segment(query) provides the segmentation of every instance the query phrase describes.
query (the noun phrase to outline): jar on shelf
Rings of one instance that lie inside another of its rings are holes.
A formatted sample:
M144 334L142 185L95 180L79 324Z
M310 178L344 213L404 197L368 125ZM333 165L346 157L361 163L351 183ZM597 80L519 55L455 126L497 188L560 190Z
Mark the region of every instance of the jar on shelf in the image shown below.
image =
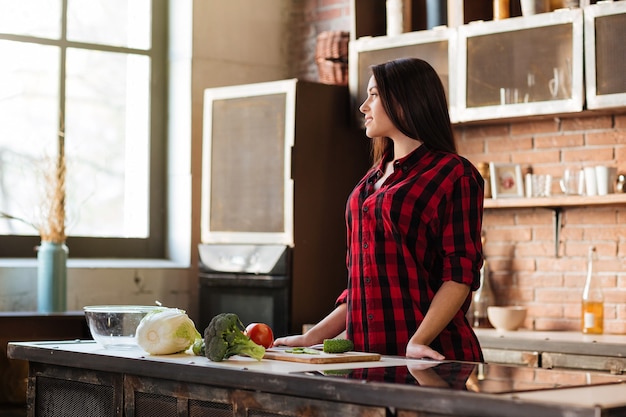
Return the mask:
M626 193L626 175L624 174L619 174L617 177L615 185L615 193Z
M490 176L490 172L489 163L485 162L481 162L476 165L477 169L484 180L484 198L491 198L492 196Z
M500 20L505 19L510 17L510 0L493 0L493 20Z

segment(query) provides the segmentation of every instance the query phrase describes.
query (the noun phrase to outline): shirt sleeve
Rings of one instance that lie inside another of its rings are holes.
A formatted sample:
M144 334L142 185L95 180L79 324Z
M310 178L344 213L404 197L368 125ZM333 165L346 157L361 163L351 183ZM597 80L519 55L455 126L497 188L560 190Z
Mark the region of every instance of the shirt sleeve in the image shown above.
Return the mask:
M459 282L470 286L472 290L476 290L480 282L480 271L483 261L481 237L484 196L483 185L478 177L465 174L453 183L452 191L448 201L444 201L443 214L441 221L442 230L443 270L442 280Z
M347 302L348 292L348 291L346 288L339 296L336 300L335 303L335 307L339 306L339 305Z

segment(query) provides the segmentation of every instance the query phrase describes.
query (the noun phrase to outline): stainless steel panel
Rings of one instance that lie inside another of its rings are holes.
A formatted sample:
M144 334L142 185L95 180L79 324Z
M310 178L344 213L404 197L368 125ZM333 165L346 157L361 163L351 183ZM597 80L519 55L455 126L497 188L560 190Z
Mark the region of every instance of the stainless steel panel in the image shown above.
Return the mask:
M249 245L239 244L235 245L217 244L199 244L198 247L203 269L211 271L238 273L263 274L271 273L280 274L289 274L286 256L288 247L283 245Z

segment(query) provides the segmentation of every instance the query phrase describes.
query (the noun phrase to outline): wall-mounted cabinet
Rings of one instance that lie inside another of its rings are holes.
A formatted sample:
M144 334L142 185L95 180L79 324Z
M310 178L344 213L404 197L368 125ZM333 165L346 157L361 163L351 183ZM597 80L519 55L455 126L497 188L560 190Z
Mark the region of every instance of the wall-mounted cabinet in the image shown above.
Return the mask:
M458 112L460 122L502 118L575 112L583 111L583 18L581 8L540 14L529 17L519 17L497 21L472 23L458 28L458 52L461 66L456 73L459 92Z
M447 20L449 27L455 27L461 24L479 20L491 20L493 15L493 0L473 0L469 1L457 0L401 0L404 17L403 26L406 32L426 30L437 18L432 15L439 15L441 19ZM388 33L387 22L387 5L393 3L386 0L351 0L351 14L352 18L350 34L352 40L370 36L372 37L383 36Z
M624 107L626 103L626 41L626 2L612 2L593 5L585 8L584 14L585 58L587 108L594 109L617 107Z
M386 61L403 57L417 57L425 60L431 64L441 79L449 99L451 120L455 121L455 115L456 89L454 85L454 79L451 75L451 69L456 67L456 30L444 28L439 28L435 30L405 33L395 36L365 37L349 42L349 61L354 64L349 66L350 72L349 76L350 90L355 109L364 101L367 95L366 88L371 74L369 66Z
M355 21L353 29L359 35L350 42L350 87L353 101L360 103L364 96L370 65L403 56L417 56L430 62L441 77L447 89L452 123L456 123L574 113L589 109L626 107L626 42L626 1L584 5L580 8L564 9L523 17L519 16L501 20L478 20L452 27L443 27L391 35L384 35L384 20L372 26L361 25L357 23L383 19L359 2L353 2ZM366 30L376 27L377 31L371 33ZM370 0L380 8L382 3ZM448 6L459 0L449 0ZM415 9L415 1L409 5Z

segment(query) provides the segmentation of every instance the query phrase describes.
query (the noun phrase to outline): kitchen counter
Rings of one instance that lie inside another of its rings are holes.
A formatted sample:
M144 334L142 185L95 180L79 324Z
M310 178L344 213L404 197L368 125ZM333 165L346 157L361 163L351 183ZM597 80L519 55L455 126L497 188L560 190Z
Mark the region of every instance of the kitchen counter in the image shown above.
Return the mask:
M479 328L474 330L479 339L482 347L520 349L589 355L626 357L626 335L585 335L580 332L562 331L532 331L528 330L506 331L501 332L494 329L483 329Z
M307 364L264 359L260 361L237 356L222 362L212 362L205 358L185 354L150 356L138 348L124 351L106 350L92 341L54 341L50 342L14 342L9 344L8 357L29 361L29 416L61 415L45 413L47 405L59 403L62 397L64 406L70 406L74 397L78 408L93 403L88 415L95 417L113 415L150 416L167 406L174 407L171 415L200 416L197 407L231 408L231 412L222 411L218 416L244 416L259 415L244 410L263 409L263 416L320 416L349 415L421 417L426 416L462 416L499 417L508 416L559 417L626 416L626 383L623 378L614 375L576 371L561 371L513 366L447 361L441 362L382 356L381 361L328 364Z
M26 381L28 373L28 366L27 361L7 359L7 344L11 341L39 341L54 338L79 339L90 338L90 334L83 311L71 311L59 313L43 313L28 311L26 312L0 312L0 406L8 404L22 405L26 403Z
M531 331L527 330L509 331L498 331L494 329L475 329L487 362L493 362L523 364L548 368L572 368L605 371L618 374L626 371L626 335L585 335L580 332L562 331Z

